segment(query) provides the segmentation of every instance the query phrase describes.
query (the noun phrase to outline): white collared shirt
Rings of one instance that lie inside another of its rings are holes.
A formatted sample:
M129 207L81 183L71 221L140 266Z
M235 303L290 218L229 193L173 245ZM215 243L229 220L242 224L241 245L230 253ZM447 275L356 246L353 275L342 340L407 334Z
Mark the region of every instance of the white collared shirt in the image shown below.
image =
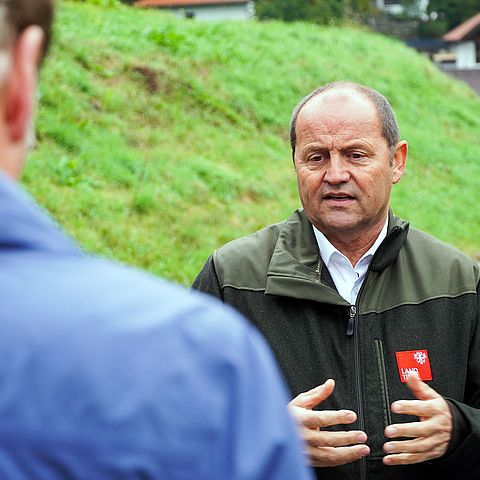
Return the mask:
M356 302L357 296L365 278L367 271L373 256L384 239L386 238L388 226L388 216L383 227L375 242L365 254L360 259L354 267L347 257L337 250L319 230L314 225L313 228L318 245L321 258L328 269L335 285L340 295L353 306Z

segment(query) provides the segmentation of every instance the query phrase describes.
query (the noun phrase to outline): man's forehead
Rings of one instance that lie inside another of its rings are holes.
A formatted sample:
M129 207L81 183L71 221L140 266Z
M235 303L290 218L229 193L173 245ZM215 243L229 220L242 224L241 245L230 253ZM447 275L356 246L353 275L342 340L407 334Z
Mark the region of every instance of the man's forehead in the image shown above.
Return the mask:
M372 102L361 94L347 90L337 90L325 92L311 99L300 112L297 122L297 138L321 135L349 138L361 138L367 136L381 137L382 133L377 111Z
M299 113L299 119L327 115L339 117L343 115L347 118L355 116L361 116L366 118L371 117L371 120L378 120L378 114L375 106L371 100L361 93L349 88L335 88L321 93L308 101Z

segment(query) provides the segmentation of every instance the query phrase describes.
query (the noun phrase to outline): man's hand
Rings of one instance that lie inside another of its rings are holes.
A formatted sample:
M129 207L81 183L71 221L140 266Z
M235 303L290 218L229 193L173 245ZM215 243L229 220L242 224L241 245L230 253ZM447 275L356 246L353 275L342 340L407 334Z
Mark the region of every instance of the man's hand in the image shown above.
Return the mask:
M330 379L323 384L309 391L300 394L289 403L290 411L301 427L302 435L307 445L307 452L312 467L324 467L341 465L355 461L364 456L368 455L370 451L369 447L364 444L368 436L362 431L342 431L338 432L322 431L322 427L344 424L350 424L356 421L357 417L353 411L346 410L332 411L325 410L321 411L315 411L311 409L321 403L330 396L336 386L334 380Z
M393 413L414 415L420 417L420 422L389 425L385 430L385 437L389 438L406 437L411 437L411 440L391 441L384 444L384 450L387 454L382 461L387 465L398 465L419 463L441 457L445 454L452 436L453 422L451 412L447 401L433 389L419 379L417 375L411 373L408 378L407 386L418 400L401 400L393 403L391 409Z

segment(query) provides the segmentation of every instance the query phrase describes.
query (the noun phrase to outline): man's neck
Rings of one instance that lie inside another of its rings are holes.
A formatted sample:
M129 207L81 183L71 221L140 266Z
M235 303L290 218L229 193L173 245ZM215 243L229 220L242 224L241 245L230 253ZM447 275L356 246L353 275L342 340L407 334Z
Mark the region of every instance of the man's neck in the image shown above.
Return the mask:
M18 181L21 175L22 169L24 162L24 158L26 155L26 150L24 146L20 144L18 145L6 145L0 141L0 150L1 154L0 163L0 171L15 181Z
M369 228L368 231L356 232L352 234L345 233L344 235L340 236L324 234L331 244L340 252L348 258L353 267L355 266L365 253L370 249L377 239L384 226L387 219L384 219L373 228Z

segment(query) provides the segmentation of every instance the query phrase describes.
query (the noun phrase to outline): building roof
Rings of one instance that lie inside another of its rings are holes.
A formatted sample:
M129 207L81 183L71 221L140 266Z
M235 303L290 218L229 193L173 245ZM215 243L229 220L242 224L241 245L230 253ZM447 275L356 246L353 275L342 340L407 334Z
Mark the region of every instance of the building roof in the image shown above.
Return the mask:
M472 17L450 31L448 32L442 37L444 41L451 42L458 42L471 39L473 37L477 34L480 34L480 13L478 13Z
M155 7L159 8L178 7L194 6L205 5L214 5L237 4L244 4L249 2L249 0L139 0L135 2L135 6L144 7Z

